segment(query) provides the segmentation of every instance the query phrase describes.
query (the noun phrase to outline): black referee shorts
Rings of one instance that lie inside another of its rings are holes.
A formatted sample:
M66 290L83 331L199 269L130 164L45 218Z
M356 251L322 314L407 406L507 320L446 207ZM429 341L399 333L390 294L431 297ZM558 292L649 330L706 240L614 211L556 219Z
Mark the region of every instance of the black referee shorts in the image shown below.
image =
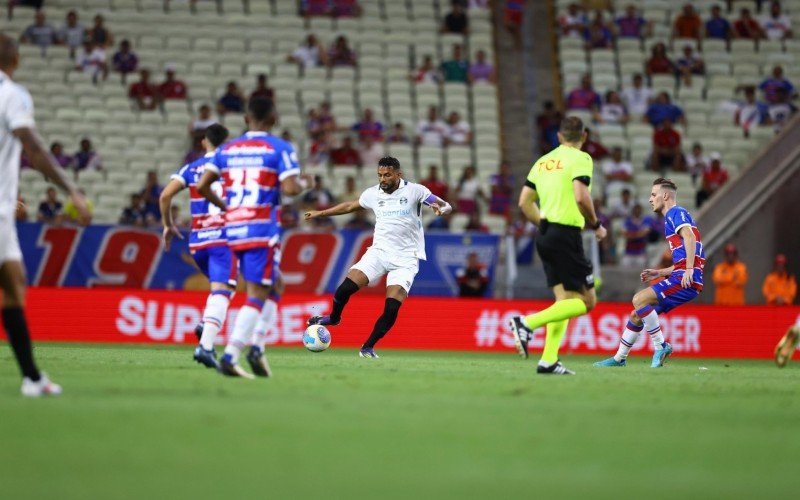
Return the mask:
M581 230L576 227L543 221L540 228L540 235L536 240L536 245L544 266L548 286L552 287L561 284L565 290L580 292L594 287L593 267L585 255L582 242Z

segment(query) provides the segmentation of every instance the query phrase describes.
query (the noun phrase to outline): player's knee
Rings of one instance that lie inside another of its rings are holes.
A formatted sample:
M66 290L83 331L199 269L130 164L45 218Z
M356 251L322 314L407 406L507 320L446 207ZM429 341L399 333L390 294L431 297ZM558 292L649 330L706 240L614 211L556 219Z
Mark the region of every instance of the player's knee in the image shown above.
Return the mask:
M638 325L642 324L642 322L635 310L631 312L629 318L630 322L634 324Z
M632 304L635 310L641 309L643 307L647 305L647 300L642 292L637 292L634 296L632 300Z
M588 312L592 311L595 307L597 303L596 295L593 289L586 292L582 298L584 302Z

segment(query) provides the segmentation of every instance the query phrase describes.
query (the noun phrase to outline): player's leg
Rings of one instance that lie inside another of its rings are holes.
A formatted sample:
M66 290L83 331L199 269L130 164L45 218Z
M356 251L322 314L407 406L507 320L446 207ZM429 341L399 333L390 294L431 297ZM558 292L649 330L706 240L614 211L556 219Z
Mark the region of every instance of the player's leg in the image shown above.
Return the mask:
M25 278L21 260L9 260L0 264L0 287L3 293L2 308L2 320L3 326L23 377L22 394L26 396L35 397L46 395L59 395L62 391L60 386L51 382L45 374L40 372L33 358L32 345L24 312Z
M630 351L637 341L643 329L643 323L636 313L636 311L631 311L629 319L624 329L620 339L620 344L617 352L614 356L593 364L597 367L622 367L626 366L626 361Z
M255 327L253 332L252 343L254 349L263 351L265 347L269 334L274 331L277 323L278 311L278 304L284 289L282 277L279 273L275 273L274 284L268 296Z
M340 323L342 313L351 296L370 283L382 276L385 272L376 251L369 249L362 257L349 271L345 279L339 286L335 292L333 297L331 313L326 316L314 316L307 321L308 325L316 324L336 326Z
M775 360L776 364L780 369L786 365L793 355L798 346L798 342L800 342L800 325L794 325L787 330L787 331L776 346L775 351Z
M665 341L660 325L657 309L659 305L659 300L653 286L640 291L635 294L632 301L636 314L642 321L644 329L650 336L653 343L654 353L651 367L656 368L663 366L664 362L672 352L672 346ZM665 282L660 282L657 286Z

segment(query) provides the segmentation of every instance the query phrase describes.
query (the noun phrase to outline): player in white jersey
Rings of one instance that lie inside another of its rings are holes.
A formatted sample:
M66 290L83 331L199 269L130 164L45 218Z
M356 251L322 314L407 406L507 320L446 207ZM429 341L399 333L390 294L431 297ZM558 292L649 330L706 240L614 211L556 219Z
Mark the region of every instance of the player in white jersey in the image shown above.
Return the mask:
M68 193L82 219L88 220L89 214L84 197L67 177L36 132L32 98L25 88L13 82L12 77L20 62L19 52L15 41L5 35L0 34L0 179L0 272L0 288L2 292L2 323L23 376L22 395L33 397L61 394L61 386L51 382L45 374L39 371L34 361L29 333L24 311L25 276L21 252L16 232L15 211L17 206L19 173L21 153L23 149L33 168L40 171L54 183Z
M308 321L309 325L315 324L336 326L340 323L342 312L350 297L361 288L387 275L386 301L383 313L378 319L370 336L360 349L360 357L378 358L373 347L393 326L402 303L407 297L418 269L418 261L426 259L424 239L421 217L422 205L429 205L438 216L452 212L452 207L445 201L435 196L424 186L406 181L402 177L399 160L392 157L383 157L378 164L379 184L365 190L357 201L345 202L325 210L305 212L305 219L342 215L369 208L375 212L376 221L373 242L364 255L350 270L342 284L335 290L331 315L311 317Z

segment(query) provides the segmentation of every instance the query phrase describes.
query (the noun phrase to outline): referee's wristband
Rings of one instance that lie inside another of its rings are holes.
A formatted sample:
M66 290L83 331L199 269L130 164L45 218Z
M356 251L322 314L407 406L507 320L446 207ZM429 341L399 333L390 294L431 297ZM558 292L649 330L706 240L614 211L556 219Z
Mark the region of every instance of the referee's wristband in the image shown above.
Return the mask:
M598 220L595 224L590 226L593 230L596 230L602 226L602 224L600 220Z

